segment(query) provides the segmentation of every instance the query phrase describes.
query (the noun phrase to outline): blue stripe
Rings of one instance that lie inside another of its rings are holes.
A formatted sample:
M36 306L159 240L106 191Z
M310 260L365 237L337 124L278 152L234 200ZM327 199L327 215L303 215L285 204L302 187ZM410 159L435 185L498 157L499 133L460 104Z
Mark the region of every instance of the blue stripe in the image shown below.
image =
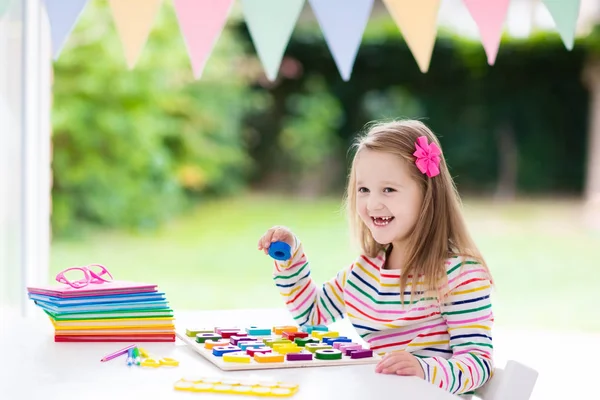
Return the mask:
M480 359L484 365L486 369L487 373L488 380L490 377L490 369L487 360L484 359L480 357ZM472 353L471 353L472 355L474 354Z
M365 326L356 324L353 324L353 326L357 329L361 329L373 332L378 332L379 330Z
M305 325L310 321L311 313L312 315L312 310L314 307L314 303L310 305L309 310L306 316L306 320L299 324L300 326Z
M449 340L453 340L461 338L467 338L480 337L489 339L491 342L492 338L490 336L483 334L466 334L464 335L451 336Z
M294 283L288 284L276 284L277 287L286 288L292 287L296 285L304 279L308 278L310 274L310 270L307 274Z
M482 297L471 299L470 299L459 301L448 303L444 303L444 306L458 305L463 304L471 303L487 299L491 296L489 295L487 295Z
M325 288L325 285L323 285L323 293L328 300L335 309L338 314L338 316L342 316L344 314L339 309L334 303L328 294Z
M352 270L351 274L357 278L359 280L365 285L372 289L374 291L379 295L386 296L398 296L400 295L399 291L397 292L381 292L376 288L372 285L366 281L353 270ZM403 293L406 296L410 296L412 292L408 291L407 291ZM419 295L423 293L424 292L415 292L415 295Z
M423 348L422 351L428 350L429 351L435 352L439 352L447 354L453 354L453 351L451 350L446 350L434 348L426 347L428 348Z
M455 393L459 391L462 386L462 377L463 375L462 370L459 369L458 380L458 386L454 392Z
M484 365L485 369L487 372L487 378L485 379L489 380L490 376L490 368L489 368L487 360L484 358L479 356L472 352L468 353L471 357L475 359L475 361L476 365L480 364L476 361L479 361ZM478 383L480 384L480 385L484 383L483 381Z

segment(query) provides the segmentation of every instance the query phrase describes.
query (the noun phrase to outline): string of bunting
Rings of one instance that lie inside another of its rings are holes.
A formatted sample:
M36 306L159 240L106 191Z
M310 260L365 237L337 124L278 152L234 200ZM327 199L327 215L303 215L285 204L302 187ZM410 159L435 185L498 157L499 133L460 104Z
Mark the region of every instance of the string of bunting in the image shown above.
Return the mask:
M311 7L342 78L346 81L350 80L357 53L374 5L374 0L239 0L242 12L258 56L268 79L272 81L276 79L283 56L299 17L306 4ZM172 0L195 78L200 79L208 59L224 28L235 0ZM441 0L382 0L387 10L396 23L423 74L428 71L437 33L437 19ZM130 69L134 68L145 45L163 0L108 0L118 34L122 43L126 62ZM478 28L480 38L489 66L495 63L507 14L511 0L462 0ZM39 0L44 3L50 24L54 60L58 58L69 36L89 0ZM566 49L571 50L574 44L575 31L580 9L580 0L542 0L553 19ZM0 0L0 19L11 3L21 0Z

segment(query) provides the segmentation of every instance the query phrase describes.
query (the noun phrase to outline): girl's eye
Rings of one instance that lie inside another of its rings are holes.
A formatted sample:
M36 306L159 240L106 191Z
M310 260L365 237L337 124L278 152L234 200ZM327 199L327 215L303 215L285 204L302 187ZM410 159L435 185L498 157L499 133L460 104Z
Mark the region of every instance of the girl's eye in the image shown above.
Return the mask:
M386 193L390 193L395 191L395 189L389 187L385 187L387 188L384 188L384 192Z
M359 193L368 193L368 189L364 187L360 187L358 190Z

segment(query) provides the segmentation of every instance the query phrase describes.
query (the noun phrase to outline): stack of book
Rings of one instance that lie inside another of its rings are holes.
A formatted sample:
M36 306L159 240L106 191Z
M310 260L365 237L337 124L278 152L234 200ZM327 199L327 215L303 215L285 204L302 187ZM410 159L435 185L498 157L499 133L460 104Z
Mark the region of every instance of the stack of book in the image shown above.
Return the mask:
M158 291L157 285L122 281L114 281L98 284L91 284L79 289L67 286L28 287L28 297L49 316L55 330L55 342L122 342L126 341L147 342L175 342L175 332L173 310L169 307L165 294Z

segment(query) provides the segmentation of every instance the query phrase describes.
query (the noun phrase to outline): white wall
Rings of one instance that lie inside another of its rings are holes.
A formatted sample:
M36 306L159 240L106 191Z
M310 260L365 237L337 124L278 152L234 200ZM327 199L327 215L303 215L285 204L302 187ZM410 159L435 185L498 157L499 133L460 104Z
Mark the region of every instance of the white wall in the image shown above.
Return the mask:
M0 303L4 306L19 306L22 256L20 243L22 234L21 217L22 188L21 183L22 167L20 161L21 157L21 137L23 132L22 121L22 59L24 42L22 28L22 8L12 5L0 21Z
M12 0L8 11L0 20L0 312L17 312L25 314L32 308L26 297L26 286L48 283L50 223L50 132L49 111L50 89L50 58L47 25L39 0Z

